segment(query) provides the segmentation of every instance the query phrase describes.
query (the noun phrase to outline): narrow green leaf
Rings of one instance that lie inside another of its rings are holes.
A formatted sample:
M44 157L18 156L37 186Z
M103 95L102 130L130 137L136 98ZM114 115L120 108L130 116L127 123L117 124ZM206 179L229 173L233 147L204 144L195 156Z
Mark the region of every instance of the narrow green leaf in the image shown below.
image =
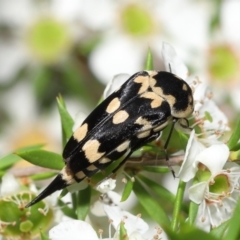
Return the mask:
M240 149L240 142L238 142L236 145L233 145L235 146L230 149L232 151L239 151Z
M15 154L26 160L31 163L35 165L43 167L57 170L61 170L63 168L64 164L63 159L62 161L62 156L56 153L44 150L38 149L40 150L32 150L24 152L16 152Z
M223 239L224 235L225 235L226 231L228 228L229 224L229 220L225 222L220 225L212 230L211 233L211 235L217 238L218 239Z
M85 220L86 217L89 211L90 207L91 192L91 188L89 185L88 187L84 189L79 191L78 193L77 206L76 213L77 211L77 218L81 220Z
M226 237L223 239L230 240L234 240L239 239L240 233L240 229L239 225L240 221L240 200L238 200L238 202L236 206L233 214L229 222L229 228L227 232Z
M128 234L125 228L124 223L125 222L121 222L120 225L120 240L129 240Z
M143 166L141 169L141 170L150 172L159 173L169 173L170 171L171 170L167 167L153 166Z
M179 220L180 213L181 209L181 206L183 202L183 197L186 185L186 183L180 180L179 183L177 192L174 205L173 215L171 225L171 227L173 231L177 231Z
M145 69L148 70L153 70L153 58L152 53L150 48L148 48L148 51L146 60Z
M145 186L149 186L151 190L152 191L159 196L160 202L164 202L169 203L172 205L174 204L175 200L175 195L169 191L169 190L164 187L160 185L154 181L141 174L138 174L138 176L141 180L142 181L147 185ZM188 207L187 205L183 203L182 206L182 211L183 209L186 213L188 211Z
M164 231L167 233L168 237L169 240L204 240L217 240L217 238L216 238L209 233L207 233L202 230L198 229L192 225L186 224L181 224L179 231L175 232L170 229L168 228L170 227L163 227Z
M44 144L35 144L37 145L24 146L26 147L19 148L16 150L14 151L17 152L23 152L31 150L36 150L40 149L46 145Z
M127 178L127 183L125 185L122 195L121 202L126 201L130 195L133 189L133 182L128 176Z
M41 231L40 232L41 240L50 240L46 234Z
M30 178L35 181L47 179L52 177L56 175L56 173L54 172L46 172L42 173L39 173L31 176Z
M168 217L163 209L150 194L146 191L144 187L141 183L137 177L136 176L135 181L133 186L133 190L137 197L138 198L139 202L148 213L152 219L162 226L170 225L170 222Z
M68 189L66 188L62 190L59 196L59 199L63 198L65 195L69 193Z
M0 169L0 182L1 184L1 179L6 172L7 171L1 171Z
M60 208L61 210L64 214L65 215L71 218L76 219L77 219L77 216L74 209L71 208L65 203L60 199L58 199L58 205L62 208Z
M189 221L187 221L191 224L194 224L197 214L199 206L199 205L191 201L189 207Z
M57 98L58 108L59 114L60 114L62 130L62 140L63 146L65 146L68 140L71 136L72 134L72 130L74 123L74 122L71 116L68 112L66 108L65 102L64 101L61 95L60 94Z
M0 159L0 170L5 170L9 168L14 164L20 160L22 159L20 157L15 155L16 154L9 154L5 156Z
M231 151L232 151L232 150L238 142L240 138L240 119L239 119L231 136L228 142L228 146Z

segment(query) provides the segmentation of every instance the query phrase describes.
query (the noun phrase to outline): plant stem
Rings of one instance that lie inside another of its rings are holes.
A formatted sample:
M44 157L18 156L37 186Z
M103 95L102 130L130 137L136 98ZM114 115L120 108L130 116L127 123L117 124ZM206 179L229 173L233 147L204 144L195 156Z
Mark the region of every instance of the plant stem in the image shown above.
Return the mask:
M184 190L185 192L186 183L180 180L179 183L178 188L174 205L173 214L172 218L171 229L176 232L178 228L178 224L179 216L181 208L183 198Z

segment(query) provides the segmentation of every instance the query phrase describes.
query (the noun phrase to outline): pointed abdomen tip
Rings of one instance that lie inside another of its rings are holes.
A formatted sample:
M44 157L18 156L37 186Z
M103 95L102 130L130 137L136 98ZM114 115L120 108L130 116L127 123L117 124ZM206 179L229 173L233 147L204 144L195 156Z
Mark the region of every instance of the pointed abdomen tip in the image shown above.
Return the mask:
M27 208L37 203L45 198L56 191L59 190L63 189L69 185L62 177L62 174L58 174L55 178L40 194L25 206L25 208Z

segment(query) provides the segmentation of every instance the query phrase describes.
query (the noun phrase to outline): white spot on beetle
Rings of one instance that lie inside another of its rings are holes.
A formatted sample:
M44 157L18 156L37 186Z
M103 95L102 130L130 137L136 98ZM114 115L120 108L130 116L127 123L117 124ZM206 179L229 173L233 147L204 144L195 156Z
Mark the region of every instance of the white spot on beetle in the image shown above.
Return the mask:
M120 107L121 103L119 99L119 97L118 99L117 97L113 99L109 104L106 109L106 112L110 114L111 113L112 113L118 109Z
M114 124L118 124L124 122L129 116L129 115L126 111L122 110L118 112L113 116L113 120L112 120Z
M124 151L125 150L129 147L130 142L131 141L127 140L125 141L116 148L117 151L120 152Z
M161 106L163 100L164 99L155 93L153 92L146 92L140 95L142 96L139 97L144 98L150 99L152 100L151 105L152 108L156 108Z
M84 139L87 134L88 130L88 125L89 124L85 123L76 130L73 135L74 139L75 139L79 142Z
M169 118L169 119L162 124L158 126L153 129L154 132L159 132L160 131L168 125L172 119L172 117Z
M75 174L75 175L78 179L82 179L86 177L86 176L83 171L80 171Z
M111 160L111 159L104 157L100 159L99 162L100 164L104 164L112 161Z
M149 130L145 131L144 131L137 134L137 138L144 138L149 136L151 131Z
M149 76L139 76L135 78L134 81L135 83L139 83L141 84L141 88L139 89L138 94L140 94L144 92L148 89L149 85Z
M71 184L75 183L76 182L72 176L71 172L67 166L65 166L61 171L60 173L62 178L66 183L70 185Z
M187 91L188 89L187 85L184 83L183 82L182 90Z
M91 140L87 141L83 146L82 149L85 153L85 155L89 162L92 163L100 159L105 153L106 152L98 152L98 149L101 144L100 143L98 140Z
M92 164L86 168L88 171L93 171L99 168L97 168L97 167Z

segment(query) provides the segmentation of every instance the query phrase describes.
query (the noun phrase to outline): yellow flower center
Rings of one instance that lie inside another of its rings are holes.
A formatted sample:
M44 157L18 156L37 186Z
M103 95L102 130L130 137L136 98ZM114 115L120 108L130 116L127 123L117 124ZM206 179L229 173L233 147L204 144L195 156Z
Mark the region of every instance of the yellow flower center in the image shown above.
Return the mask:
M230 189L229 190L230 186L228 181L228 177L226 175L222 174L218 175L214 178L214 183L209 185L209 191L213 193L221 194L224 193L228 193Z
M53 19L49 18L42 18L33 24L27 35L27 43L29 47L31 52L33 53L35 57L42 61L46 63L51 63L57 61L61 55L65 53L70 47L71 39L67 27L63 24Z
M121 16L121 22L123 27L126 32L134 36L143 36L152 34L154 32L155 24L154 20L152 16L146 9L141 6L133 4L131 4L124 8L121 13L120 18Z
M234 53L228 46L224 45L221 46L213 47L210 52L209 70L213 78L220 81L226 81L232 78L234 78L237 73L238 69L238 62L237 58L234 54Z

